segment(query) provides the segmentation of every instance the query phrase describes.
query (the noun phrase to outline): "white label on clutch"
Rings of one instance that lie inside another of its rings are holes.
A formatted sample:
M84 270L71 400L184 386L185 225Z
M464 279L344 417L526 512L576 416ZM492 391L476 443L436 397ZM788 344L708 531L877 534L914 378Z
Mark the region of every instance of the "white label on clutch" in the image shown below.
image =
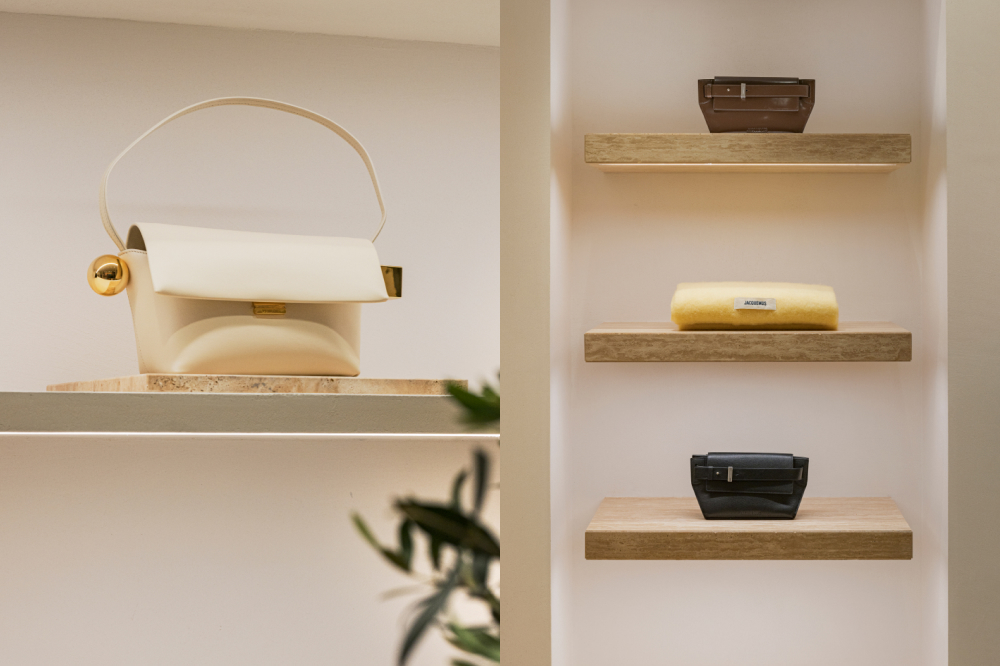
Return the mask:
M772 298L735 298L734 310L744 310L748 309L755 310L777 310L776 299Z

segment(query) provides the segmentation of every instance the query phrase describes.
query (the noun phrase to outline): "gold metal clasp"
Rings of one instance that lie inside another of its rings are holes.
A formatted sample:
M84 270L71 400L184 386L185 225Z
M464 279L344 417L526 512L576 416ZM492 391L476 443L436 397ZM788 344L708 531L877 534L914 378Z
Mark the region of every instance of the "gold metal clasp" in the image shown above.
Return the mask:
M381 266L382 273L388 295L390 299L401 298L402 294L402 267L388 266Z
M252 302L253 314L256 317L282 317L286 315L286 303L261 302Z
M89 267L87 275L88 283L94 292L103 296L112 296L120 293L126 289L129 279L129 272L127 264L119 257L112 255L103 255L92 261Z

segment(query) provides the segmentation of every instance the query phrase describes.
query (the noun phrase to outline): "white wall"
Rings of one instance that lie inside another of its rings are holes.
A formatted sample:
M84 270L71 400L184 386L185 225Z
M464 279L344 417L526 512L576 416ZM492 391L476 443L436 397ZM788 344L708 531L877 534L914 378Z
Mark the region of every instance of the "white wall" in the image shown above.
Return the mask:
M948 567L949 503L948 460L949 456L948 343L948 233L946 149L947 130L945 4L944 0L925 0L925 57L923 113L921 120L921 166L926 179L923 194L923 253L921 271L923 286L923 330L925 338L925 444L922 448L925 490L921 510L925 516L925 549L932 555L922 559L920 563L928 594L921 606L928 629L925 636L925 663L950 664L949 638Z
M362 376L491 379L499 366L498 51L493 48L0 14L0 261L9 276L0 314L0 391L37 391L51 383L135 374L137 367L127 298L98 298L86 285L84 269L96 255L114 252L97 213L97 185L107 163L140 133L173 111L199 100L226 95L253 95L293 102L329 116L353 132L367 148L378 170L390 217L376 245L383 263L405 267L405 298L364 307ZM147 664L391 664L403 629L399 614L414 596L382 601L381 593L407 583L363 543L348 523L349 511L359 508L386 541L391 537L393 495L446 498L452 477L470 459L468 442L413 442L159 439L29 438L6 435L0 443L0 639L5 663ZM110 188L111 215L122 232L136 220L303 234L372 235L379 212L362 164L347 144L303 119L258 109L222 108L188 116L153 136L120 164ZM437 637L423 644L413 664L442 664L453 651ZM495 492L487 520L499 528L499 492Z
M389 216L376 245L383 264L404 266L406 296L400 301L364 306L362 376L492 378L499 363L498 147L499 143L498 52L492 48L93 20L0 14L0 259L10 283L0 314L0 390L42 390L49 383L134 374L137 368L127 297L101 298L89 291L83 273L93 257L116 250L102 229L97 209L97 186L106 164L137 136L171 112L202 99L228 95L263 96L294 103L331 117L357 136L370 153L381 180ZM112 217L122 234L135 219L289 233L371 236L377 227L378 208L362 163L346 143L316 124L271 110L225 107L187 116L150 137L118 166L108 192Z
M752 666L784 661L814 665L946 662L946 455L944 377L943 133L940 4L910 0L819 2L711 0L626 0L612 4L595 0L569 0L566 62L552 68L571 81L568 110L554 116L554 139L568 135L573 157L569 174L555 157L554 200L571 180L566 270L552 285L567 284L568 332L553 353L553 381L566 377L553 403L553 461L554 591L556 664L739 662ZM733 450L792 452L812 459L808 496L893 496L914 530L914 560L894 562L585 562L582 533L605 496L691 496L687 458L698 452ZM585 364L582 334L603 321L667 321L671 294L679 281L772 280L829 284L837 291L842 320L891 320L913 331L915 351L912 363L856 364ZM762 174L605 174L583 164L583 134L591 132L706 132L696 100L696 80L716 75L815 77L818 102L806 129L811 132L905 132L914 135L914 164L887 175ZM741 415L766 414L765 425L748 429Z
M446 499L454 472L470 465L469 443L416 440L345 440L331 437L165 436L21 436L0 434L0 662L6 664L151 665L394 665L405 612L430 589L386 564L350 527L350 512L360 511L384 542L395 542L395 523L388 493ZM455 653L434 630L418 646L413 666L442 666ZM486 621L480 604L460 604L456 611L470 624ZM496 526L499 518L499 492L490 495L484 519ZM423 539L418 537L416 567L429 572ZM408 592L387 600L383 595L395 589ZM496 444L481 445L495 455Z
M571 645L574 633L573 588L574 580L572 563L577 554L578 529L569 518L571 507L570 488L573 456L570 398L576 345L572 344L572 330L570 296L572 289L569 276L571 258L574 146L576 135L573 125L573 108L571 0L551 0L550 89L551 143L550 256L551 326L550 426L551 566L552 643L550 664L569 664L575 656L575 650Z

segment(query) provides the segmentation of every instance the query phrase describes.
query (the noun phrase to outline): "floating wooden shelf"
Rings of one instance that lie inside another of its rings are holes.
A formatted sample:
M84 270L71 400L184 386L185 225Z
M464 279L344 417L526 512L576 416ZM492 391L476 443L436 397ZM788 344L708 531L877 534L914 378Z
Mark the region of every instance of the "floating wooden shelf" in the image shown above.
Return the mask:
M587 560L684 560L699 559L722 560L907 560L912 558L912 530L891 498L807 498L803 500L795 520L704 520L695 498L604 498L585 533L585 555Z
M754 330L702 331L679 331L675 324L667 322L624 322L620 323L605 323L584 334L585 361L590 362L803 362L862 361L910 361L912 354L912 334L908 331L889 322L841 322L837 331L774 331Z
M911 138L909 134L834 134L755 133L675 134L586 134L585 139L585 162L607 172L887 172L911 162Z

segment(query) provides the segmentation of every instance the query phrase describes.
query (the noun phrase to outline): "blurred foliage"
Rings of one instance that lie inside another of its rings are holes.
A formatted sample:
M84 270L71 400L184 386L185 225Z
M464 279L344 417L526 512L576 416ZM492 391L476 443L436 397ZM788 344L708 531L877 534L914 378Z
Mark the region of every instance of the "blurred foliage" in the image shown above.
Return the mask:
M472 507L463 507L462 494L471 470L461 470L453 480L449 503L435 502L407 498L394 501L394 509L400 519L395 547L388 547L379 542L361 516L356 513L351 517L360 535L393 566L410 575L418 575L413 568L414 542L415 532L423 537L433 571L428 585L433 589L430 594L415 604L399 649L397 666L404 666L421 638L432 626L441 631L448 642L471 657L500 663L500 602L498 594L489 586L489 573L494 561L499 562L500 550L498 539L479 519L489 489L490 459L481 449L473 454L472 481ZM465 409L465 423L484 425L499 421L499 393L486 384L480 394L473 393L456 384L449 384L448 391ZM449 614L449 601L456 592L463 592L470 598L481 602L489 611L491 622L480 626L466 626ZM455 658L450 666L477 666L474 662Z
M464 422L475 425L485 425L500 421L500 395L490 384L484 384L480 394L473 393L456 383L449 383L447 390L465 409Z

